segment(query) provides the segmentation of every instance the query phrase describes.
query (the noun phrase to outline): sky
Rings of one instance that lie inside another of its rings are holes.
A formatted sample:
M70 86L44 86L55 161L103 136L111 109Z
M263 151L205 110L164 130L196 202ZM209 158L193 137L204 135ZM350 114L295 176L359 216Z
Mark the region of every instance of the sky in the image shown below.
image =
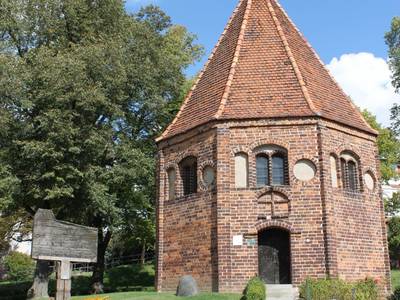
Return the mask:
M280 0L281 4L294 22L319 55L329 70L344 90L360 108L369 110L377 115L378 121L386 126L390 125L390 109L393 103L400 103L400 95L396 94L391 84L391 74L387 62L387 48L384 38L385 32L389 31L391 21L394 16L400 16L400 0ZM126 0L126 7L129 12L136 12L142 5L153 4L158 5L170 16L175 24L184 25L191 32L197 35L197 42L205 46L206 54L202 60L189 68L186 72L190 77L198 73L202 68L223 30L229 18L237 4L239 0Z

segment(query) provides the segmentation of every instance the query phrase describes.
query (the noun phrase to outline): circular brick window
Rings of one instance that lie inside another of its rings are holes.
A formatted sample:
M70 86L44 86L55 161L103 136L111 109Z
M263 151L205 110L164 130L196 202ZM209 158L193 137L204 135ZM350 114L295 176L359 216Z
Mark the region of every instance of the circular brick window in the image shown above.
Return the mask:
M365 185L370 191L373 191L375 188L375 181L373 175L369 172L368 172L364 175L364 179Z
M308 181L312 180L315 176L316 174L316 170L317 170L315 165L312 161L303 159L305 160L300 160L295 164L294 169L294 174L297 179L301 181Z
M209 189L215 187L216 179L215 172L214 168L210 166L206 166L203 170L203 179L205 186Z

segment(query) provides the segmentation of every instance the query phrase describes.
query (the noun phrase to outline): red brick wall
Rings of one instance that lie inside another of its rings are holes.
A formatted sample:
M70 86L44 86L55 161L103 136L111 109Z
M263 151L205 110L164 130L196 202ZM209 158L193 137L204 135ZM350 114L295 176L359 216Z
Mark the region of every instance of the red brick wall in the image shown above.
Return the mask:
M219 268L219 291L242 291L245 284L251 277L258 273L258 261L257 246L232 246L232 239L234 235L244 235L257 239L257 228L267 227L270 223L291 229L292 275L292 280L295 284L299 284L308 276L325 277L325 263L324 240L322 230L322 212L319 176L307 183L298 182L292 175L293 166L298 160L306 158L318 163L318 147L317 128L315 124L270 126L260 127L261 126L243 128L241 124L230 124L229 129L219 129L221 133L218 137L218 210L222 212L218 214L218 241L224 241L218 256ZM278 145L288 150L290 185L282 188L274 188L275 191L285 194L289 201L290 212L288 218L274 219L268 212L265 205L259 201L260 196L267 191L256 187L255 160L255 154L253 150L262 145ZM248 154L249 160L249 189L236 189L234 179L234 155L239 152L244 152ZM261 216L267 216L268 220L257 220Z
M160 158L159 171L161 175L159 180L158 227L158 248L159 254L157 268L157 289L165 291L175 291L180 277L184 275L193 275L202 290L211 290L213 282L212 277L217 271L212 267L216 265L211 254L216 252L216 239L215 216L212 211L216 201L215 190L207 191L202 182L202 168L208 165L213 165L215 160L215 134L211 131L195 138L166 148L159 153ZM198 193L187 196L183 195L182 181L179 172L179 162L187 156L195 156L198 160ZM177 171L176 187L177 192L176 199L172 200L168 199L168 183L167 170L172 167Z
M342 188L331 188L330 155L335 153L338 157L343 150L351 150L359 156L362 173L370 171L379 179L377 152L374 137L327 122L310 119L298 120L232 122L215 126L215 130L184 135L160 144L160 169L158 217L159 256L158 267L158 290L175 290L180 276L191 273L198 281L200 289L224 292L241 292L249 278L258 273L258 262L257 245L246 244L247 239L257 239L258 231L271 227L280 227L291 232L292 281L296 286L309 277L322 278L329 275L351 280L356 280L371 277L380 281L383 292L389 288L389 270L384 215L379 184L374 192L363 191L357 194L344 192ZM198 156L199 178L201 184L201 166L212 163L217 169L217 187L215 192L201 190L194 196L178 198L172 201L167 200L166 168L176 164L188 154ZM255 168L255 150L259 146L270 144L281 146L288 151L289 186L260 189L256 187ZM235 189L234 157L237 152L246 152L249 158L249 187L244 189ZM317 169L316 177L308 182L301 182L293 176L293 167L300 158L313 161ZM286 216L275 217L271 215L268 198L272 194L288 201L278 207ZM245 235L244 246L233 246L232 239L234 235Z
M386 229L381 189L380 185L376 183L375 191L370 191L366 187L362 176L367 172L372 173L376 179L380 179L378 152L375 139L370 136L329 123L325 123L321 126L322 138L322 157L326 174L329 174L324 178L326 189L326 201L331 207L327 213L332 238L330 249L332 275L348 280L359 280L367 277L375 279L379 282L383 291L390 291L390 270L387 246ZM341 186L341 179L338 188L332 188L330 172L329 157L332 153L338 157L345 150L351 151L358 155L361 173L360 179L362 192L358 193L346 192Z

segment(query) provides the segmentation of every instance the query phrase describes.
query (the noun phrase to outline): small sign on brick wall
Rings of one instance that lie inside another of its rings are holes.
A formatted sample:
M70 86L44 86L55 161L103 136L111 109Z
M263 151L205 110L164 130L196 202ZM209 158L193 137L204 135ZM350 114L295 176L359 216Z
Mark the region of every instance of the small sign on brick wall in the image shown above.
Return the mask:
M243 235L237 235L233 236L233 246L242 246L243 244Z

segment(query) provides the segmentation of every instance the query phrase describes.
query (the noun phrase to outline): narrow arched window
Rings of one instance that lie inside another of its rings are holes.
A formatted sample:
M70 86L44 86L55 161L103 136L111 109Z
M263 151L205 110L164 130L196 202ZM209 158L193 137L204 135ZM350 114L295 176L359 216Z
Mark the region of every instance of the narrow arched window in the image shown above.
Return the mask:
M285 157L281 154L280 153L272 156L272 185L285 185Z
M349 152L343 152L341 156L341 170L342 184L344 189L351 191L359 191L360 189L360 185L359 172L358 170L359 166L357 158L351 153Z
M247 188L248 184L248 157L246 153L239 153L235 155L235 187L238 188Z
M269 185L269 158L266 154L260 154L256 156L256 168L257 186L264 186Z
M188 157L183 160L180 164L180 169L184 195L188 195L192 194L197 193L197 159L194 157Z
M337 188L338 186L338 179L337 164L337 160L335 156L331 155L330 157L330 161L331 179L331 184L333 188Z
M349 161L348 164L348 188L353 191L358 190L358 177L357 166L355 162L353 161Z
M167 172L168 176L168 194L169 200L173 200L175 199L176 191L176 171L174 168L170 168Z

